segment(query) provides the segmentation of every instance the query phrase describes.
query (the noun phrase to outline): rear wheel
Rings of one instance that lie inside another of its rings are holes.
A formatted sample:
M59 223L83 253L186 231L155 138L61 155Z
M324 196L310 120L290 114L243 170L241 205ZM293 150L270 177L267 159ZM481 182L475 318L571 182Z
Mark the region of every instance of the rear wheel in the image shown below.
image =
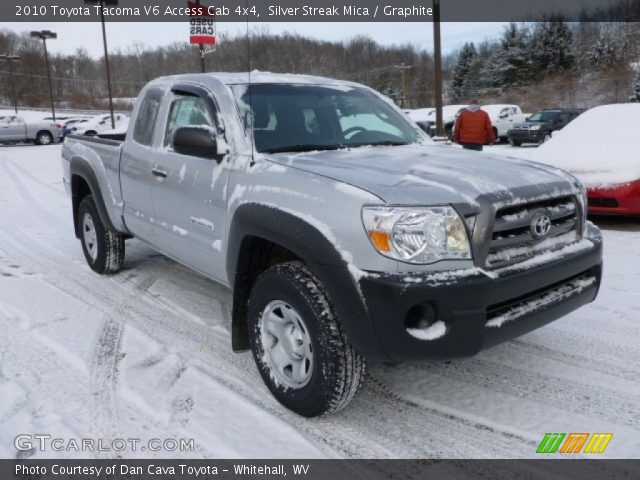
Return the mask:
M287 408L305 417L314 417L343 409L355 395L364 376L365 362L349 343L326 293L322 285L309 268L300 262L290 262L271 267L258 278L252 290L249 302L248 321L250 342L256 364L263 380L276 399Z
M47 145L51 144L53 140L53 136L49 132L43 131L42 132L38 132L35 142L38 145Z
M109 229L102 223L91 194L83 198L79 205L78 216L79 230L81 234L81 241L84 254L87 262L93 271L102 274L109 274L118 272L121 268L124 260L125 250L124 237L120 234Z

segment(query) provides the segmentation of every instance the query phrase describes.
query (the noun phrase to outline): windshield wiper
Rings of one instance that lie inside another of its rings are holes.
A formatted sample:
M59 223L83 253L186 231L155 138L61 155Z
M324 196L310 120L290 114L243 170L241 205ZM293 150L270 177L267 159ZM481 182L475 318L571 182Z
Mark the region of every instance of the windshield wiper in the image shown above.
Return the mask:
M308 144L300 144L296 145L285 146L281 147L277 147L261 150L261 153L271 153L294 152L306 152L315 151L336 150L344 147L344 145Z

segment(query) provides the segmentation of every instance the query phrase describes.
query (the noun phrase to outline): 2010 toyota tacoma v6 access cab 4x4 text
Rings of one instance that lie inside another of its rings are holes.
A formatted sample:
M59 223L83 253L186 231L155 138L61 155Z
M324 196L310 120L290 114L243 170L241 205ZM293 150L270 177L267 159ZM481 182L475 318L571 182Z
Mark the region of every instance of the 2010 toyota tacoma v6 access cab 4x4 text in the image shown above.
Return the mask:
M160 78L146 85L137 99L127 135L68 136L63 148L64 183L72 198L75 231L90 267L98 273L115 273L122 267L126 239L135 237L177 261L229 287L233 293L231 336L233 351L252 350L259 371L268 388L283 405L304 416L315 416L343 408L353 397L364 376L365 362L393 362L464 357L537 328L594 300L600 284L602 248L600 232L586 220L585 190L572 175L548 166L436 145L389 100L363 85L324 78L252 72L250 82L247 74L196 74Z

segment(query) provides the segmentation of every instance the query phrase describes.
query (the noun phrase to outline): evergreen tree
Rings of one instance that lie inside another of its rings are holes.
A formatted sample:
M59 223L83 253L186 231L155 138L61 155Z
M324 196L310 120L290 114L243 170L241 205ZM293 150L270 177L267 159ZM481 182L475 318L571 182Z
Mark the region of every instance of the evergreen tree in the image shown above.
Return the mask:
M471 93L470 88L474 82L470 77L472 66L477 56L476 50L473 43L465 43L461 50L456 64L453 70L451 80L451 89L453 100L457 102L466 99Z
M561 19L552 19L546 22L538 23L534 30L530 45L530 51L533 63L533 71L539 74L549 73L553 73L559 70L568 70L573 68L575 60L574 53L572 48L573 40L573 33L567 24Z
M640 74L639 74L632 94L629 99L632 102L640 103Z
M494 53L490 59L483 72L483 80L489 85L500 88L525 84L533 77L528 34L526 27L519 28L517 24L511 23L506 29L500 42L500 46Z

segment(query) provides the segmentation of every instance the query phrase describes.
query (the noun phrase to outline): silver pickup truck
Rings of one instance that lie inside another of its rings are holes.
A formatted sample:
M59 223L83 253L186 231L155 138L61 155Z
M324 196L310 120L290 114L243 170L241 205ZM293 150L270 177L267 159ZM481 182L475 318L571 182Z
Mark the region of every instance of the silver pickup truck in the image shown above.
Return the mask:
M7 115L5 116L0 116L0 143L10 143L31 141L39 145L47 145L58 142L62 128L61 124L51 120L32 120L26 121L23 117L15 115Z
M575 178L561 170L530 162L500 158L434 143L387 99L364 85L318 77L256 73L248 74L196 74L160 78L146 85L137 100L127 135L69 136L62 147L64 182L72 200L75 231L91 269L109 275L122 269L126 240L135 237L173 259L228 287L233 293L231 336L233 351L252 350L259 371L268 388L282 404L305 417L340 410L353 398L364 376L365 362L395 362L466 357L542 326L596 299L601 277L602 243L599 231L586 220L585 190Z

